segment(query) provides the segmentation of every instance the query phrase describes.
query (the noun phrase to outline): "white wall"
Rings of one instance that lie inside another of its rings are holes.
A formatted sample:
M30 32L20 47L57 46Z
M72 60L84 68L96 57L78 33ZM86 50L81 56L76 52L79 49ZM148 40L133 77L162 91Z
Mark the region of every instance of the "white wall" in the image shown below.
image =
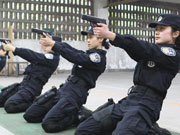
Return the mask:
M119 70L134 69L134 68L136 64L136 62L130 58L126 52L122 49L112 46L111 46L109 50L107 52L107 69L113 70L116 69L114 70Z

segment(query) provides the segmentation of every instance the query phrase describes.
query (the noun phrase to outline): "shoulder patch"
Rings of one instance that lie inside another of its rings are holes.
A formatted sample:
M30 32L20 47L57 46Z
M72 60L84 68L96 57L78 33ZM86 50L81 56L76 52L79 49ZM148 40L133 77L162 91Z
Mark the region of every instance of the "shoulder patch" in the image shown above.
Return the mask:
M53 54L48 53L46 54L45 55L46 59L51 59L51 61L54 57Z
M176 56L176 52L173 48L169 47L161 47L161 50L165 55L170 56Z
M101 61L101 56L97 53L93 53L89 55L90 60L95 63L100 63Z

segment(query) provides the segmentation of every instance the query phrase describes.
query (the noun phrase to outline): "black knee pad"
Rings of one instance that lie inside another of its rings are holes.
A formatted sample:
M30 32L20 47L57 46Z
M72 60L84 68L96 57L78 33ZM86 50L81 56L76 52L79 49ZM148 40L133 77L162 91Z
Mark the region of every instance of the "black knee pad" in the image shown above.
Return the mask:
M48 110L42 106L37 104L38 103L35 103L33 104L28 108L23 116L26 121L30 123L38 123L42 122L42 120L46 114L49 110Z
M47 122L43 122L42 124L42 128L43 128L45 132L50 133L55 133L60 131L63 129L60 129L60 125L58 125L58 123L46 121Z
M5 103L4 108L7 113L16 113L25 112L26 110L30 105L30 104L25 102L25 103L14 104L12 103Z
M42 128L46 131L44 132L50 133L54 133L62 131L66 129L74 126L74 123L76 123L77 116L75 117L76 116L71 116L67 117L69 116L64 116L64 118L60 120L46 120L42 122Z
M26 114L23 115L23 118L29 123L38 123L42 122L42 120L44 116L39 116L35 117L37 116L33 116L29 114L24 113Z
M73 134L76 135L90 135L92 134L87 134L86 131L76 129L75 133Z
M18 105L10 104L5 104L4 108L7 113L17 113L17 107L16 106Z

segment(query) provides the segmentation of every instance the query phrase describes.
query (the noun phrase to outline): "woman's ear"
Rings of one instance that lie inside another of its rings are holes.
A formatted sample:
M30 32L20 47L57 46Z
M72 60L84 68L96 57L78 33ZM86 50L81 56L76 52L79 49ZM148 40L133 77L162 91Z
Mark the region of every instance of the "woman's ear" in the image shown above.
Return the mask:
M104 38L100 38L99 36L98 40L102 43Z
M173 32L173 38L176 38L180 36L180 31L177 31Z

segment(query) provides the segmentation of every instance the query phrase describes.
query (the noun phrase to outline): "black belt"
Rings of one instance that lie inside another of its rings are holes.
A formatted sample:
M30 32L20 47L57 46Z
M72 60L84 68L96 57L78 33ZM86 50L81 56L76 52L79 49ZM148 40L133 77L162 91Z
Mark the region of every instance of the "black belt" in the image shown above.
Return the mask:
M68 75L67 81L70 81L79 85L83 87L88 88L88 86L89 86L87 82L79 77L74 75L70 75L69 77Z
M34 82L38 84L40 84L44 85L44 84L41 80L36 77L34 77L30 75L24 75L24 79L27 80Z
M130 92L128 93L143 93L141 94L146 95L157 99L161 101L165 100L164 99L163 96L162 96L157 92L155 91L157 90L154 90L145 86L137 85L136 85L132 87Z

